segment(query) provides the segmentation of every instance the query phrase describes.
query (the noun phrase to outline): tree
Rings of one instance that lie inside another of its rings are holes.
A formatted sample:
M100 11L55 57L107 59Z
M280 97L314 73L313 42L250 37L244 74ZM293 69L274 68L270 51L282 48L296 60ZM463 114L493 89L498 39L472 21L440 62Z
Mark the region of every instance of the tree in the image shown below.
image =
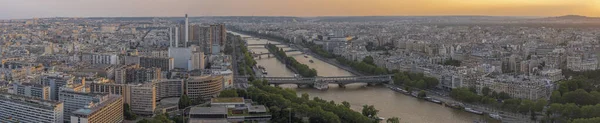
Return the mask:
M225 90L221 91L218 97L239 97L238 92L237 94L237 90L233 89L228 89L230 90Z
M129 105L130 104L125 103L123 104L124 116L126 120L135 120L137 119L137 115L133 113Z
M562 100L567 103L574 103L580 105L593 105L598 103L598 101L590 94L583 89L577 89L577 90L565 93L562 97Z
M305 100L309 100L309 95L307 93L303 93L301 96L301 98Z
M509 99L511 98L509 94L505 92L500 92L498 96L500 96L498 98L502 100Z
M386 123L400 123L400 119L397 117L394 117L387 119Z
M426 92L422 90L418 93L418 97L422 98L426 97Z
M553 103L562 103L562 97L560 92L558 91L553 91L551 97L550 96L550 101Z
M369 56L365 56L367 57L363 58L363 62L365 62L367 64L371 65L375 65L374 62L374 61L373 57Z
M189 97L185 94L183 94L180 98L178 104L179 109L183 109L187 107L192 105L192 102L190 98L189 100Z
M346 101L343 101L342 104L344 107L349 108L351 107L350 103Z
M522 100L521 105L520 103L519 109L518 107L520 113L525 114L529 113L534 105L534 102L530 100Z
M473 86L468 88L470 92L471 91L473 93L477 94L477 90L476 87Z
M420 80L418 82L417 80L416 86L417 88L422 89L426 89L427 87L427 83L424 82L426 81Z
M484 96L488 96L490 94L491 90L489 87L483 87L482 89L482 93Z
M548 104L546 100L544 99L539 99L535 102L535 106L533 107L533 111L538 112L539 112L543 111L544 107Z
M362 113L363 115L373 119L378 118L377 115L379 111L380 110L375 109L374 105L363 105Z
M171 120L176 123L186 123L185 117L181 116L176 116L171 119Z

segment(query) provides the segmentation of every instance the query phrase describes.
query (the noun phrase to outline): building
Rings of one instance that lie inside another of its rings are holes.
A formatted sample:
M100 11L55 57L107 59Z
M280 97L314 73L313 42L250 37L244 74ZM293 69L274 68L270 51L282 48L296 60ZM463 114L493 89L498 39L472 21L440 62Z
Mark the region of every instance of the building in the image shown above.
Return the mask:
M43 86L39 84L33 83L13 83L11 87L12 87L9 91L9 93L19 95L47 100L51 99L50 98L50 87L48 86Z
M131 84L127 85L126 91L124 95L125 103L129 104L131 108L133 113L140 115L147 115L145 116L153 115L155 110L156 110L157 105L156 104L157 97L156 88L155 84L151 83L146 83L144 84L137 84L135 85Z
M206 67L205 62L205 57L204 53L200 52L195 52L191 54L193 55L192 56L190 62L191 62L191 66L190 66L189 70L201 70L205 68Z
M161 77L161 70L158 68L148 68L138 67L141 65L135 64L131 64L129 65L124 65L115 69L115 82L120 84L133 83L141 83L150 81L154 79L160 79Z
M167 86L171 87L175 80L164 80L165 83L155 84L159 82L152 82L140 84L119 84L115 83L105 82L90 83L90 93L100 93L122 95L123 103L129 104L133 112L139 115L144 115L146 116L153 115L157 107L156 101L161 99L158 98L157 85L163 86ZM161 94L167 95L175 95L177 92L174 90L170 90Z
M188 117L190 118L188 123L228 123L227 119L228 109L225 107L192 107L190 110L189 116Z
M179 96L183 95L184 89L184 80L182 79L162 79L160 80L154 80L153 83L155 84L156 88L156 94L158 99L156 100L160 100L164 98L175 97L181 97Z
M562 70L560 69L547 69L549 70L544 70L540 72L540 76L544 77L550 80L550 81L555 82L563 79L565 77L562 74Z
M201 99L209 99L215 97L221 92L223 84L223 76L214 76L207 75L203 76L192 76L188 79L186 81L186 90L185 88L186 93L190 99L194 100Z
M153 68L153 67L162 69L160 70L163 71L168 71L174 69L174 58L164 57L140 57L140 61L139 63L141 67L149 68Z
M503 75L493 78L484 78L479 82L481 87L476 87L478 88L487 87L496 92L503 92L508 93L511 97L515 98L535 100L540 99L547 99L551 93L554 87L551 81L547 79L538 78L530 76L520 76L514 77L512 76Z
M191 56L192 56L192 50L189 48L184 48L170 47L169 50L169 57L173 58L174 60L174 68L185 69L187 70Z
M87 54L82 54L81 59L82 62L86 64L92 64L90 65L99 64L117 64L119 63L118 56L115 54L93 54L85 53Z
M60 87L62 87L70 83L73 83L75 77L71 75L62 73L56 73L52 72L54 73L45 73L44 75L40 76L40 83L38 84L45 86L49 86L50 88L50 99L53 100L58 100L59 91Z
M123 101L122 96L118 95L111 95L106 97L98 103L92 103L84 107L73 112L70 118L71 123L95 123L99 122L114 123L118 123L124 121L123 108Z
M66 90L61 90L59 94L59 99L62 103L63 101L64 109L64 121L69 122L70 122L70 116L72 116L72 112L73 112L79 109L83 108L91 103L98 103L104 98L109 95L107 94L89 93L81 92Z
M108 93L113 94L124 95L127 84L122 84L103 82L96 82L94 83L89 83L90 92L93 93Z
M24 96L5 93L0 93L0 122L15 122L38 123L63 123L63 103L61 102L49 100L44 100L36 98L31 98Z
M214 25L210 25L210 40L212 44L212 46L218 45L220 47L224 46L225 41L226 43L227 38L227 34L226 29L224 24L216 24ZM214 49L211 49L211 53L209 54L214 54L218 52L214 52ZM219 48L222 49L224 48Z
M189 123L216 123L214 122L222 123L234 123L247 122L266 123L270 121L271 115L267 111L266 107L262 105L252 105L252 100L246 100L242 98L212 98L211 101L211 107L191 107L189 115Z

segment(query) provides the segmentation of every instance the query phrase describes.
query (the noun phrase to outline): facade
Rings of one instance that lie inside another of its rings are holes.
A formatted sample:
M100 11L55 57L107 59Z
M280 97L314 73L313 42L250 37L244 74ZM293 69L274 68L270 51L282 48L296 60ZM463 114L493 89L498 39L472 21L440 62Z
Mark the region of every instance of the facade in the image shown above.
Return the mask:
M199 70L204 69L206 65L205 64L205 58L204 53L200 52L194 52L193 54L192 52L191 63L191 68L188 69L191 70Z
M63 104L62 102L32 98L27 97L19 95L15 95L6 93L0 93L0 122L15 122L38 123L63 123Z
M227 39L226 35L227 37L226 29L224 24L216 24L214 25L210 25L210 40L213 46L216 45L223 47L225 42ZM211 54L215 54L215 52L211 52ZM214 48L213 50L210 51L214 51Z
M540 99L544 99L548 98L551 93L553 89L553 85L550 80L531 77L523 76L516 77L508 76L500 76L495 78L485 78L480 82L482 87L488 87L492 90L498 92L503 92L508 93L511 97L525 99L535 100Z
M106 93L113 94L124 95L125 91L127 85L125 84L107 83L89 83L90 92L93 93Z
M140 57L140 61L139 63L141 67L151 68L155 67L156 68L160 68L162 72L163 71L168 71L174 69L174 58L162 57Z
M596 70L598 67L598 59L594 58L585 58L582 56L568 56L567 59L567 68L574 71L583 71Z
M157 91L157 87L161 87L165 92L161 95L171 96L176 95L178 91L173 90L176 85L176 80L166 80L159 82L155 82L140 84L121 84L104 82L100 83L90 83L90 92L95 93L100 93L122 95L123 103L129 104L133 112L140 115L150 115L154 114L154 112L157 106L156 101L161 99L158 97L159 93ZM161 86L155 86L159 84Z
M101 99L106 98L104 97L109 95L105 94L97 94L91 93L79 92L67 90L62 90L60 92L59 99L62 103L63 101L64 109L64 121L68 122L71 120L69 116L72 116L72 112L73 112L79 109L83 108L91 103L97 103L101 101Z
M154 79L160 79L161 75L161 70L158 68L145 68L141 67L140 68L138 64L132 64L130 65L126 65L119 67L115 69L115 82L120 84L133 83L141 83L150 81Z
M172 57L174 60L174 68L186 69L187 70L190 59L192 55L192 52L190 48L182 48L170 47L169 50L169 57Z
M156 88L156 93L158 100L165 98L174 97L181 97L179 96L183 95L184 89L184 80L180 79L162 79L160 80L154 80L153 83L155 84Z
M43 86L39 84L31 83L13 83L12 85L12 89L8 91L12 94L27 96L28 97L38 98L48 100L50 99L50 87L48 86Z
M156 103L157 97L156 88L155 84L151 83L147 83L143 84L131 85L127 85L126 91L124 95L125 97L125 103L129 104L134 114L135 113L141 115L153 115L156 108Z
M92 64L115 64L119 63L118 60L118 56L115 54L82 54L81 59L83 63Z
M97 122L116 123L121 122L124 120L123 109L123 101L122 96L118 95L110 95L105 98L105 99L98 103L91 103L91 104L84 107L73 112L70 118L71 123L99 123Z
M40 83L38 84L45 86L49 86L50 88L50 99L53 100L58 100L59 90L60 92L60 87L62 87L70 83L73 83L75 77L71 75L60 73L49 73L42 75L40 79Z
M223 87L223 76L193 76L186 80L186 93L190 99L194 100L199 99L209 99L213 97L215 97L219 94Z

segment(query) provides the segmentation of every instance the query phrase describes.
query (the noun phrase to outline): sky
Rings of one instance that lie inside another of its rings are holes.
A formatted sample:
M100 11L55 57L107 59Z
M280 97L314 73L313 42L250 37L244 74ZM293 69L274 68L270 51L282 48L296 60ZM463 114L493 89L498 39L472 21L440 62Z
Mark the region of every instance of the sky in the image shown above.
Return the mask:
M163 17L182 16L186 13L192 16L425 16L448 15L477 15L500 16L548 16L579 15L600 17L600 0L0 0L0 19L19 19L53 17L143 17L156 16Z

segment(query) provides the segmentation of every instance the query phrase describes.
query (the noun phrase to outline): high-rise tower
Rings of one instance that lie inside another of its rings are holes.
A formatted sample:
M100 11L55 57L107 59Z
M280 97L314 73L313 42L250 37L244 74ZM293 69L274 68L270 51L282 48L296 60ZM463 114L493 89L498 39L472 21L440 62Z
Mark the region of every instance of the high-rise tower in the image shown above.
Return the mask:
M187 45L187 44L189 41L189 23L188 16L189 15L185 14L185 43L184 43L186 47Z

